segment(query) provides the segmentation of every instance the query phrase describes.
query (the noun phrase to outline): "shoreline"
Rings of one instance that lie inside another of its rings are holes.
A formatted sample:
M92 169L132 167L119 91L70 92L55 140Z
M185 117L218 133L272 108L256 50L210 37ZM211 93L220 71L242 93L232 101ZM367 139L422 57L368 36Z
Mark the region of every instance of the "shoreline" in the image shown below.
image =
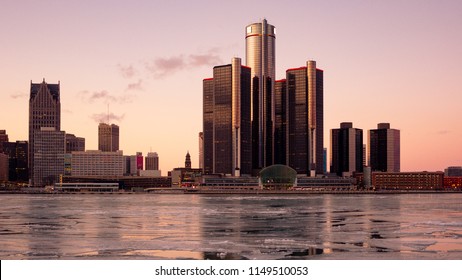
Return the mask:
M344 195L365 195L369 194L376 195L403 194L449 194L462 193L462 190L390 190L368 191L363 190L337 191L322 190L318 191L308 190L279 191L271 190L198 190L176 189L167 190L164 189L160 190L147 192L133 191L103 192L88 191L70 192L53 192L42 190L44 191L24 191L18 190L0 191L0 195L4 194L47 195L96 195L100 194L121 195L155 195L170 194L189 195L193 194L208 195L323 195L328 194L337 195L335 194Z

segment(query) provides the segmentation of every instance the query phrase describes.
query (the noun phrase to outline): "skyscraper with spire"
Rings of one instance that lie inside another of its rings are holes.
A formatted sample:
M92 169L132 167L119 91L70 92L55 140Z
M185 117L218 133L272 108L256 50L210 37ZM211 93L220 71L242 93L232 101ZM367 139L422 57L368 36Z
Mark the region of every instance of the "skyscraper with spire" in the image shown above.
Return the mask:
M254 169L259 169L274 164L274 159L273 151L274 149L274 120L275 116L274 107L275 60L275 47L276 31L274 26L267 23L266 18L259 22L251 24L246 27L246 66L251 67L251 104L252 112L251 116L252 128L252 165Z
M47 84L43 78L43 82L36 84L31 82L31 86L29 104L29 166L31 182L32 186L45 184L44 177L48 177L45 183L52 183L53 180L56 180L56 175L64 173L64 162L62 162L62 172L59 166L64 159L64 149L65 145L64 138L64 133L60 131L60 84ZM45 157L57 159L49 162L44 161ZM45 145L53 150L48 151L44 149ZM53 139L53 145L47 145L50 143L49 139ZM45 165L38 166L39 161ZM38 150L41 154L35 154ZM49 174L50 169L54 172ZM35 140L40 140L40 144Z

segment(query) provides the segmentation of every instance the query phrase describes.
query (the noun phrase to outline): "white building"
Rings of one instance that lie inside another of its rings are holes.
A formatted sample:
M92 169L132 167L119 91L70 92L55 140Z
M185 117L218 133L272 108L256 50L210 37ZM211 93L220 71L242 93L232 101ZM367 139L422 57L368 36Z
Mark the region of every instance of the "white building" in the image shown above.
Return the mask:
M87 151L83 152L72 152L71 166L72 170L71 172L72 176L123 176L124 169L123 152L121 151L112 152L92 151Z

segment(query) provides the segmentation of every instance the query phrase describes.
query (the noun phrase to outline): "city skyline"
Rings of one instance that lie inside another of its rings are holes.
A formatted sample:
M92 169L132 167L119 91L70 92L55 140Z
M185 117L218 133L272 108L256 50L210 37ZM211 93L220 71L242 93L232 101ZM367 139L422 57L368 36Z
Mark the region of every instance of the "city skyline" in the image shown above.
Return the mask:
M377 123L388 122L401 131L401 171L442 170L449 166L462 166L462 148L458 141L462 136L458 105L462 102L460 76L462 38L457 28L462 21L460 14L462 4L455 1L440 3L425 1L391 2L370 4L358 1L324 3L298 2L290 7L276 2L262 8L258 3L236 2L223 4L207 2L171 4L140 2L135 5L113 3L109 11L102 2L89 8L79 4L46 1L26 4L11 2L3 5L0 29L3 35L0 73L4 79L0 89L3 108L0 113L0 129L5 129L11 141L28 140L27 113L30 82L39 83L44 78L49 84L60 84L61 100L61 130L86 138L86 150L97 150L97 125L107 119L107 104L110 104L110 122L120 126L120 148L125 154L146 153L152 148L162 159L161 170L170 170L183 164L185 152L189 150L193 166L199 166L197 135L202 129L202 78L212 76L212 66L228 63L231 57L245 57L245 26L265 18L277 28L276 79L283 79L286 69L302 66L303 62L312 58L325 71L324 92L324 147L329 148L329 131L341 122L352 122L365 132L376 127ZM138 16L125 16L127 11ZM175 22L168 18L175 14ZM203 14L201 8L210 11Z

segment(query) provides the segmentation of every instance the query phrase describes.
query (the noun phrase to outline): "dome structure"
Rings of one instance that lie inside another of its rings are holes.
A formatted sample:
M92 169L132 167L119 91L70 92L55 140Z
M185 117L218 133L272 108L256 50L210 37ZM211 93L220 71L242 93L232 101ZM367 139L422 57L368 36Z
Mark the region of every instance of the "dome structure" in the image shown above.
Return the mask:
M288 189L294 187L296 184L296 180L297 172L292 168L286 165L275 164L277 165L272 165L261 170L259 174L260 176L260 181L263 187L263 189L280 190Z

